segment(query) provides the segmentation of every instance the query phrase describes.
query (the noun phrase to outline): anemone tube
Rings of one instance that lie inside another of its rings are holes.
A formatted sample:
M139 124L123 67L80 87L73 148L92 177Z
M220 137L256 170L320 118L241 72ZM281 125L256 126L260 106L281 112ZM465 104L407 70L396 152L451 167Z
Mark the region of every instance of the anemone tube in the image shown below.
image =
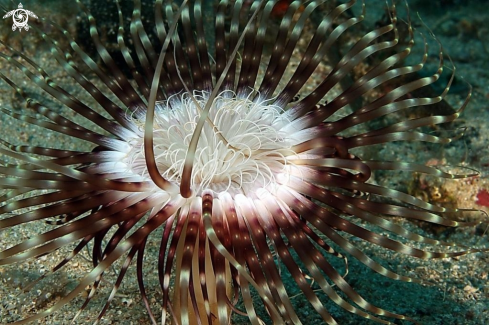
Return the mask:
M291 292L299 292L326 324L336 324L319 292L350 313L388 325L392 319L415 321L409 317L385 310L366 301L346 280L347 256L353 257L377 273L398 281L417 282L421 280L395 273L367 255L355 243L356 238L396 252L423 259L452 257L478 251L460 245L458 250L439 251L435 248L457 245L426 237L405 229L395 221L395 217L424 221L451 227L474 226L479 222L460 222L447 219L445 215L464 211L430 204L405 193L370 183L372 172L383 170L402 170L449 178L473 177L472 172L457 176L435 168L408 162L367 160L351 153L357 149L397 141L419 141L446 144L461 136L441 137L425 133L422 127L453 122L468 104L470 92L457 112L435 115L429 111L447 95L456 70L452 67L442 92L432 97L413 97L411 93L439 82L447 63L439 44L439 66L430 76L418 77L428 58L427 40L413 30L409 16L399 22L395 4L389 4L390 22L361 36L311 90L307 81L317 75L324 58L349 30L363 21L367 6L352 0L321 13L323 17L312 35L307 30L312 15L326 2L292 2L283 16L271 18L276 1L220 1L215 8L214 26L204 24L203 1L184 1L178 8L161 0L155 2L156 39L152 39L141 20L141 2L135 0L127 40L123 14L118 1L119 26L117 40L124 67L119 66L101 41L94 16L80 3L90 22L90 34L99 57L92 58L60 27L43 19L42 23L63 32L71 48L67 49L35 27L61 68L92 97L92 103L85 103L58 85L38 63L3 43L10 53L0 53L0 58L65 107L99 126L99 130L74 122L30 96L19 84L0 72L1 79L26 101L27 110L0 109L7 116L93 144L94 150L85 152L59 148L13 144L1 139L0 154L11 159L1 164L0 230L27 224L48 222L52 229L0 251L0 266L26 262L74 243L76 248L39 281L71 263L74 257L91 243L93 267L68 294L48 308L15 323L20 324L36 321L59 310L91 285L89 293L75 318L80 315L97 291L104 276L113 265L118 265L118 276L96 322L104 316L131 264L135 263L140 294L152 323L158 322L146 292L144 277L146 268L157 268L161 303L161 324L170 321L179 324L229 324L234 312L247 316L251 324L299 324L303 323L293 305ZM419 107L427 114L398 120L375 130L364 130L371 121ZM149 236L158 230L162 230L156 266L143 263ZM339 85L361 64L373 58L382 58L355 80L339 90ZM407 58L418 43L426 49L419 62L407 64ZM281 278L284 269L294 278L292 289ZM358 16L345 15L354 5L362 7ZM349 104L364 99L360 108L349 112ZM384 233L371 231L365 224L377 225ZM209 29L216 36L212 44L206 37ZM400 43L400 25L406 33L404 42ZM409 75L410 81L399 85L395 82ZM436 251L414 247L419 244L434 247ZM344 261L340 269L332 260ZM242 301L243 310L238 310L237 302Z

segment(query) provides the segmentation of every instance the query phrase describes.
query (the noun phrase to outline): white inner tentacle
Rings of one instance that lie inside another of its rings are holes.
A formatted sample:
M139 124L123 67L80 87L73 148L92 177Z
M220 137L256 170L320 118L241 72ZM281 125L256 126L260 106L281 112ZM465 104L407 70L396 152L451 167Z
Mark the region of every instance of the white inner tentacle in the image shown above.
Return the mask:
M294 144L283 129L290 121L281 108L266 101L253 101L248 98L236 98L231 91L224 91L213 100L208 116L210 123L205 123L194 158L194 164L191 182L192 191L195 196L201 195L203 190L208 189L218 192L227 191L233 196L237 194L253 195L254 189L265 187L275 183L275 176L283 171L286 165L286 157L294 154L289 148ZM172 96L168 100L157 103L153 130L155 159L159 170L164 178L176 184L180 182L188 147L200 116L199 112L209 99L210 94L202 91L194 91L192 96L186 92ZM124 161L134 173L150 179L144 159L144 139L138 136L130 140L131 147ZM135 119L134 122L142 128L142 121Z

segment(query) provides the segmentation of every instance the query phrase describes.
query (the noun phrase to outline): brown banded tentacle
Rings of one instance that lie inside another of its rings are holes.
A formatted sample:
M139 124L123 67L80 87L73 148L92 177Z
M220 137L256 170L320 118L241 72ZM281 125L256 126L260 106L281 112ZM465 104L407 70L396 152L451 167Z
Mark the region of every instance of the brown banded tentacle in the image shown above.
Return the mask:
M154 186L148 182L135 182L115 181L102 178L82 172L73 168L58 165L49 161L46 161L32 157L23 155L1 148L0 149L0 153L30 164L49 169L72 178L85 182L87 187L97 187L100 189L111 189L119 191L138 192L143 192L151 189ZM5 183L12 183L8 181Z
M64 166L82 164L93 164L98 163L102 164L104 163L113 161L114 158L119 158L122 156L114 151L103 151L101 152L95 152L97 153L90 152L74 153L73 155L64 157L48 159L48 161L52 162L59 165ZM36 170L41 169L35 165L25 164L16 165L12 164L6 164L3 166L11 168L11 167L20 168L26 170ZM42 152L45 150L52 150L46 148L38 147L34 147L31 149L34 153L38 149ZM8 143L5 143L8 146L13 146ZM16 152L18 150L11 150ZM4 143L0 142L3 146ZM82 170L85 168L79 168Z
M91 95L93 99L97 101L112 118L120 125L131 131L136 131L136 127L126 118L126 114L123 108L122 108L117 105L106 96L92 83L81 73L79 68L77 68L72 59L71 54L63 52L58 42L49 37L48 35L36 28L37 31L51 48L50 52L52 53L62 68L81 86ZM53 23L51 24L63 32L65 32L61 27ZM123 137L125 133L120 133L119 136Z
M211 264L209 260L210 250L210 246L205 234L205 228L201 217L199 223L197 261L199 262L196 264L197 270L195 271L198 275L198 283L193 284L196 286L200 285L200 289L204 303L205 315L202 315L201 319L207 318L208 323L212 325L212 319L215 315L212 314L208 289L208 285L210 286L213 284L208 283L206 274L211 267ZM212 210L212 205L213 195L212 191L207 191L207 190L202 193L202 214Z
M157 54L146 32L141 19L141 0L133 0L134 6L131 20L131 24L132 30L131 28L132 39L137 39L142 44L143 48L149 59L150 64L146 65L149 67L156 68ZM143 62L140 63L143 64Z
M246 265L251 274L257 282L258 284L266 282L263 277L261 270L257 267L256 263L250 263L250 257L255 254L252 247L247 227L243 219L244 217L237 208L235 212L227 216L227 221L230 229L238 229L240 230L230 235L237 262L242 265ZM237 278L245 307L247 316L248 316L252 325L260 325L255 309L253 305L248 281L238 273ZM211 211L213 198L210 192L203 195L203 206ZM205 274L201 275L201 279L205 281ZM236 249L237 246L240 249Z
M81 240L76 246L76 247L71 250L69 254L65 257L47 272L39 276L39 277L22 288L23 291L26 292L30 291L35 285L44 279L53 274L69 263L70 261L80 253L83 248L87 247L87 244L93 239L94 235L88 235Z
M442 178L453 179L461 179L475 177L481 175L478 171L472 168L464 166L460 167L468 171L463 173L459 172L456 174L442 171L437 167L429 166L420 164L397 161L370 161L366 160L362 162L367 165L373 170L396 170L411 171L424 174L431 175Z
M151 88L145 120L144 137L144 153L146 166L149 174L152 180L157 186L166 191L175 191L176 186L164 178L159 171L156 162L154 152L153 126L154 120L156 101L159 85L160 76L162 73L163 64L166 56L166 52L170 43L172 37L167 37L161 49L159 57L151 83ZM171 26L168 32L170 36L174 35L177 25L179 17L187 4L187 0L185 0L180 7L171 23Z
M0 111L16 119L51 130L64 134L88 141L101 146L108 147L112 147L115 145L120 145L123 143L118 140L113 139L90 131L86 132L85 130L73 129L68 126L63 126L56 123L52 123L45 120L40 120L25 114L15 112L1 108L0 107ZM2 144L6 142L3 140Z
M190 286L197 285L193 283L193 257L199 231L199 226L202 206L200 196L191 201L182 234L184 235L179 239L176 254L177 258L176 265L177 272L176 277L177 281L174 290L174 304L177 304L179 312L178 318L180 319L182 324L190 324L191 314L195 315L195 319L200 319L199 309L193 308L191 312L188 308L194 306L188 304L189 299L195 303L195 289L190 290Z
M236 198L236 202L240 202L239 206L241 209L236 206L238 221L244 227L242 234L245 245L234 246L237 247L247 247L246 252L246 264L251 274L258 284L266 290L267 294L272 295L275 299L275 303L283 318L291 320L297 323L301 323L297 315L293 308L290 298L287 293L273 254L278 254L275 248L275 253L271 251L263 228L257 220L257 212L253 204L250 199L243 196ZM227 199L227 205L232 203Z
M224 81L230 75L229 71L233 70L235 63L236 57L239 47L245 36L244 32L239 38L231 54L228 58L228 61L222 75L221 75L216 83L212 92L209 97L196 125L189 144L186 155L182 173L181 175L180 192L182 196L187 198L192 195L191 184L191 179L193 166L193 162L195 158L195 154L202 130L204 124L208 118L209 112L216 97L221 85ZM246 26L245 30L249 28L248 26L253 23L260 9L266 0L261 0L257 5L255 1L252 5L253 13ZM240 7L240 2L238 2L236 7Z
M456 113L448 115L440 116L432 116L415 119L413 119L392 124L383 128L380 128L376 130L366 132L355 136L348 139L348 142L355 143L357 142L362 143L357 138L364 137L368 137L391 134L391 133L407 131L426 126L452 122L460 115ZM457 137L452 137L453 140L460 136L455 136Z
M302 116L318 103L320 99L324 97L346 74L350 73L356 65L369 57L383 50L391 48L398 42L397 35L397 28L394 21L390 24L379 28L364 35L341 59L320 85L312 92L297 103L291 110L291 118L295 119ZM375 43L380 37L391 32L396 35L392 40ZM362 16L358 19L363 19Z
M261 199L252 201L258 216L257 220L266 235L273 244L280 259L290 273L299 288L312 306L314 308L327 324L335 324L337 323L320 301L308 282L306 280L304 271L299 267L292 257L288 247L285 242L280 231L282 229L276 224L275 217L276 211L269 211L264 203Z
M91 38L100 57L105 64L109 69L114 77L109 82L108 87L116 94L119 99L124 102L127 107L131 108L133 103L141 103L141 99L140 97L127 78L116 64L104 45L101 43L96 25L96 20L90 12L80 0L76 0L78 5L80 6L87 16L91 28L89 29ZM91 69L95 72L100 69Z
M182 89L180 78L176 77L177 72L176 64L173 55L165 55L165 64L164 68L167 73L161 75L160 79L160 83L166 93L167 98L173 94L177 93L178 89ZM171 6L167 4L163 5L163 0L157 0L155 3L155 17L156 31L160 44L164 44L168 36L163 19L163 13L164 11L168 14L172 15ZM181 53L181 49L175 48L169 43L167 51L172 54L175 51L179 51L179 56ZM148 81L151 86L151 80L148 80ZM149 93L147 97L149 99Z
M113 193L101 192L103 193L92 193L92 198L100 200L98 204L86 202L82 199L86 199L86 192L79 194L76 192L67 191L65 192L55 192L38 196L41 198L34 197L30 202L28 198L27 201L21 201L21 205L27 204L38 205L39 201L45 201L45 203L51 203L50 200L59 193L60 194L71 193L74 195L68 200L63 200L64 196L59 197L61 200L48 206L41 207L34 211L30 211L19 214L14 217L7 218L0 220L0 229L16 226L21 224L38 220L41 220L60 215L72 215L70 214L80 215L79 211L85 212L95 208L101 204L106 204L123 199L123 198L128 196L127 194L117 195ZM67 203L75 203L79 208L78 210L74 208ZM11 208L17 208L16 204Z
M266 32L268 25L266 22L270 18L270 14L275 4L274 0L266 3L260 15L257 19L257 24L253 24L243 32L246 34L243 45L243 50L241 56L241 63L240 70L236 87L236 96L239 98L246 98L253 90L260 64Z
M137 258L136 273L139 290L141 294L141 298L148 314L148 316L153 325L157 325L156 319L151 309L148 297L146 291L146 289L143 278L143 266L144 256L146 245L148 239L146 236L143 240L138 247ZM169 219L167 222L171 222Z
M196 2L191 5L186 6L182 12L180 19L181 19L183 32L184 36L181 38L186 42L181 45L181 41L178 37L177 47L181 47L186 55L190 72L191 79L192 90L196 89L200 90L204 89L203 86L203 73L201 67L200 57L199 54L194 37L195 29L191 23L190 6L192 6L193 12L195 9L195 7L200 6ZM173 39L177 39L177 34L175 34ZM190 86L190 83L187 83L187 86Z
M338 215L306 198L301 194L291 189L282 188L278 191L283 195L283 201L290 205L293 203L294 211L303 215L305 220L334 242L341 247L341 249L352 255L362 263L376 272L390 278L407 282L416 282L421 283L421 280L414 278L400 275L386 268L371 258L349 240L340 235L336 230L323 221L324 219L331 218L340 218Z
M301 233L299 228L290 225L291 218L287 215L295 213L287 206L281 205L270 199L269 192L261 199L264 205L269 212L276 224L288 240L314 279L326 294L341 307L355 314L360 315L365 318L374 320L380 323L389 324L390 322L381 319L367 313L362 310L363 309L381 316L399 319L411 319L399 314L392 313L377 307L369 303L360 296L344 279L337 271L311 243L305 234ZM328 283L323 275L319 270L325 273L330 280L360 308L355 307L339 296Z
M117 35L117 43L120 51L128 67L129 67L132 78L136 81L139 90L145 98L149 98L149 87L143 76L137 68L128 48L127 47L124 38L124 25L123 20L124 20L120 4L120 0L115 1L117 7L119 20L119 25Z
M127 255L125 260L119 272L119 274L115 282L112 286L112 290L109 296L106 300L105 304L99 313L96 322L100 321L105 314L108 309L111 302L115 296L124 277L126 272L130 265L134 256L141 248L144 244L147 238L145 238L142 242L132 248ZM117 247L117 246L124 238L128 233L131 228L146 214L142 213L137 215L132 219L123 222L117 231L110 240L105 249L103 254L103 258L104 258ZM86 302L84 304L88 304L89 300L87 296ZM82 309L80 307L79 313Z
M276 41L270 57L264 77L259 87L258 93L265 98L270 98L276 89L283 74L288 65L291 55L297 44L303 32L306 20L312 12L319 4L316 2L312 2L307 5L303 13L297 22L291 27L294 13L299 9L300 2L294 0L289 7L279 27L278 33L276 37ZM289 35L288 36L289 30L291 30Z
M457 244L453 242L448 242L434 239L411 232L384 217L385 218L379 217L372 213L373 212L387 216L387 215L383 213L382 204L362 199L351 197L347 197L338 193L332 194L339 199L345 199L343 203L334 204L330 205L335 208L343 208L346 213L357 216L361 219L396 234L404 239L412 241L431 245L435 246L440 245L450 247L457 247L465 249L469 248L461 244ZM457 226L473 226L479 224L479 222L465 222L464 224L460 224ZM414 212L412 210L400 207L399 209L401 213L410 214ZM390 213L393 210L389 210Z
M344 188L356 189L363 192L394 198L397 200L405 202L416 208L428 210L424 211L394 204L378 204L375 212L385 215L399 216L412 219L426 221L451 227L460 226L473 226L481 222L466 222L450 220L439 215L446 212L469 211L478 211L471 209L449 209L430 204L402 192L391 190L383 192L386 189L369 184L361 183L350 180L344 180ZM304 181L314 181L317 185L322 183L319 177L311 179L303 175L302 182L294 177L290 177L287 185L299 193L303 194L318 200L329 205L331 201L335 199L335 195L330 191ZM348 199L359 203L359 207L362 208L363 200L355 198ZM338 184L339 180L335 182Z
M156 54L152 48L152 46L146 50L145 46L148 43L144 40L144 36L148 37L147 36L144 31L141 20L141 2L138 0L133 1L134 6L133 8L130 26L130 32L136 54L142 69L145 77L150 83L154 76L154 70L156 67Z
M58 191L49 193L41 194L37 196L33 197L29 197L15 200L0 206L0 214L10 213L16 210L24 208L38 206L38 205L54 203L73 198L90 192L79 190ZM7 218L0 220L0 227L4 228L14 226L13 224L4 223L5 220L10 220ZM17 219L23 219L21 217ZM30 222L30 220L25 222ZM18 214L18 216L22 214Z
M217 18L216 21L216 41L218 37L222 37L221 41L222 41L223 56L217 63L222 62L222 71L221 69L221 65L216 66L216 76L217 80L221 80L220 84L216 83L213 88L215 89L219 89L219 92L226 90L233 90L234 88L236 69L236 62L235 55L231 54L233 49L239 46L239 39L240 13L242 9L243 1L239 0L234 3L230 10L232 12L231 23L228 35L225 35L223 28L222 34L217 35ZM227 1L222 4L226 7L230 6ZM219 54L217 51L215 56L219 59ZM216 52L219 48L216 43Z
M348 103L353 101L361 95L372 89L378 85L387 81L397 76L415 72L422 68L427 56L427 45L425 42L425 54L423 57L423 64L412 66L397 68L388 70L393 66L401 61L409 55L414 44L414 36L412 27L408 21L407 25L409 38L406 48L402 51L391 55L380 63L374 66L366 73L358 79L349 87L329 103L320 109L324 111L320 119L323 120L330 116ZM387 50L392 48L397 45L399 36L396 26L397 18L395 13L391 16L391 20L394 26L394 38L390 41L384 42L385 46L380 50ZM365 13L365 5L363 5L363 14L358 18L352 18L338 26L332 34L333 36L337 28L341 34L343 29L347 29L362 20ZM335 41L335 40L331 36L329 40Z
M107 311L119 288L134 257L134 256L138 251L141 244L137 245L136 243L131 249L127 255L122 266L120 270L117 278L112 287L110 294L106 299L105 303L103 307L100 311L94 323L96 325L100 322ZM84 310L80 308L79 312ZM88 300L87 303L88 305Z
M228 6L227 1L220 1L217 7L216 13L215 24L215 71L216 69L215 75L218 79L222 75L226 65L226 44L229 42L226 42L225 29L225 13Z
M344 159L338 158L323 158L321 159L289 159L286 161L296 165L301 165L319 167L328 167L339 168L340 170L345 169L353 170L357 172L352 178L360 182L364 182L371 178L371 171L369 166L363 162L359 160Z
M0 139L1 144L9 149L14 152L23 153L27 153L50 157L64 158L82 155L84 152L79 151L75 151L60 149L47 148L27 145L14 145Z
M42 255L57 249L69 242L73 242L90 234L107 229L120 222L131 218L140 213L148 211L151 203L151 197L146 197L140 194L136 194L123 198L111 205L103 207L99 210L90 214L85 217L61 226L25 241L0 252L0 264L3 265L25 260L33 257ZM91 227L84 227L89 223Z
M212 89L212 75L210 63L209 59L208 46L204 29L203 15L202 0L197 0L194 5L194 15L196 30L196 41L202 76L202 88L200 89L210 92Z
M329 103L320 107L315 114L322 120L327 118L351 101L380 85L385 84L390 80L394 78L414 73L422 69L425 62L415 65L391 69L367 80L369 81L362 84L362 80L358 79L353 86ZM364 117L366 122L387 114L414 106L435 104L442 99L436 97L434 98L417 98L399 101L392 100L392 102L388 103L381 107L374 109L369 108L367 112L362 109L334 122L326 122L325 125L329 128L329 132L323 135L332 135L344 130L351 126L364 123ZM307 114L296 121L309 119L309 123L301 123L301 127L310 127L314 125L314 121L311 120ZM393 62L387 62L390 58L385 61L389 67ZM406 56L410 53L407 51Z
M337 216L323 207L317 205L311 201L304 198L296 194L292 194L304 204L296 205L295 209L305 214L307 220L313 224L327 236L338 244L343 243L341 247L357 258L361 262L375 271L383 275L391 278L409 282L422 282L422 280L409 277L401 276L383 267L364 254L352 244L345 241L337 232L338 229L353 234L353 231L347 230L343 227L337 228L338 224L351 224L346 220ZM476 249L469 249L465 251L442 253L444 252L432 252L417 250L410 247L405 247L403 251L399 248L394 250L405 254L415 256L414 254L421 258L443 258L451 256L458 256L467 252L480 251ZM366 230L360 232L364 240L371 241L379 241L378 245L390 249L386 244L391 239ZM340 223L334 222L327 226L327 224L335 219L340 221ZM447 243L437 243L436 245L440 244L444 245ZM395 245L403 245L400 242Z
M272 320L280 322L281 318L273 303L273 299L264 288L260 287L250 275L244 266L238 263L231 253L226 249L216 235L215 230L218 227L222 227L223 212L219 204L213 203L212 214L207 213L203 213L203 217L206 234L210 241L218 252L225 257L230 264L237 270L239 274L246 278L248 282L250 282L257 291L266 306Z
M23 324L40 319L49 315L60 309L84 290L87 285L90 285L117 260L124 254L130 250L137 244L141 242L151 232L166 221L170 216L174 214L179 207L183 204L182 198L176 198L165 205L154 218L146 222L145 227L139 229L118 245L116 249L113 251L104 259L89 273L82 279L74 289L52 306L47 309L18 322L19 324Z
M178 34L174 28L172 34L170 34L170 29L172 28L172 24L177 24L179 20L184 24L183 17L180 16L187 10L187 5L181 7L181 13L175 13L170 3L165 6L166 18L168 21L169 26L168 37L171 41L166 49L165 62L170 80L173 82L176 89L181 89L185 87L191 90L198 89L194 86L192 78L192 69L189 67L187 57L184 50L184 46L182 45L179 33ZM188 20L187 23L191 23Z
M4 58L21 70L30 80L36 84L46 92L62 103L89 120L99 125L107 131L116 135L119 134L123 134L125 129L115 122L109 120L97 113L77 99L55 84L36 75L35 75L19 62L1 53L0 56ZM2 77L5 81L7 79Z
M283 182L291 186L296 189L300 188L309 192L300 192L312 197L320 196L324 193L324 189L318 187L316 193L306 186L303 188L300 182L311 182L323 186L330 186L342 188L350 190L356 190L363 193L368 193L381 196L388 198L393 198L410 206L430 211L428 213L437 213L430 217L436 219L435 223L442 222L448 225L455 226L459 225L459 222L449 220L437 215L438 214L449 212L472 211L479 211L472 209L455 209L447 208L426 202L422 200L400 191L376 185L360 182L347 178L336 175L328 174L321 171L314 170L304 167L300 171L292 167L287 172L291 175L286 179L282 180L282 177L278 178L278 182ZM424 212L420 211L416 215L410 216L413 218L422 217Z
M221 255L219 250L213 246L210 247L210 252L213 263L212 264L214 270L216 286L210 290L214 290L216 296L219 324L229 323L229 317L230 317L228 305L227 283L225 282L230 280L227 274L230 263ZM234 206L225 205L223 201L227 198L220 196L217 198L213 198L212 206L207 207L211 212L214 206L220 206L222 213L219 218L213 219L213 231L224 248L229 252L233 252L233 248L231 244L231 235L229 231L227 219L230 215L235 213ZM226 193L219 193L225 196L227 196Z
M341 137L327 137L323 138L314 138L295 145L290 148L291 151L298 154L306 152L312 152L314 149L320 152L324 152L330 149L334 149L337 155L342 158L349 158L348 148L345 146L344 141Z
M289 103L299 91L314 72L327 53L332 50L331 47L345 31L362 21L365 14L365 6L362 13L359 17L354 17L350 18L333 28L332 26L343 13L351 8L355 4L355 0L338 6L330 12L327 16L323 18L316 30L305 51L297 68L287 84L277 97L276 102L279 106L282 103ZM309 13L305 11L298 22L299 26L303 29L305 20L316 8L311 2ZM283 62L280 71L284 72L288 62L284 60L287 56L284 56L282 60ZM296 43L288 44L288 49L293 49L292 45L296 47ZM295 37L298 39L299 34ZM330 31L331 27L334 30Z
M164 272L162 277L160 277L160 284L162 288L163 295L162 304L162 309L165 314L168 308L173 318L177 322L178 315L176 315L173 309L169 293L170 289L170 280L174 267L177 263L176 258L179 240L185 235L183 232L188 214L189 206L185 204L178 212L173 222L166 224L164 233L169 235L174 225L175 229L171 233L171 240L169 240L170 236L166 236L165 239L160 246L159 258L158 263L160 269ZM170 218L169 222L173 220Z

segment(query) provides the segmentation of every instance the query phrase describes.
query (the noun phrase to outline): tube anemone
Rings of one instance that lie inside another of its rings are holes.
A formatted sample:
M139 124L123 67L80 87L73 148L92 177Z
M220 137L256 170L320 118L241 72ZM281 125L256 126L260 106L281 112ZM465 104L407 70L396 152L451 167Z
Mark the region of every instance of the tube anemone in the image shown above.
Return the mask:
M14 323L23 324L41 319L59 310L91 286L78 315L87 306L112 266L118 266L117 278L97 320L101 320L132 263L135 267L141 296L152 324L158 321L147 295L146 270L157 270L161 295L161 323L168 321L178 324L229 324L234 312L248 316L250 324L301 324L300 318L291 301L293 292L300 294L327 324L336 324L335 318L326 307L323 294L346 311L383 324L395 319L413 321L410 317L385 310L366 301L345 279L349 255L381 275L406 282L423 282L388 269L362 251L357 240L410 256L426 259L461 256L477 249L439 250L454 244L416 234L396 223L396 217L419 220L450 227L473 226L479 222L454 221L446 216L474 210L449 209L426 202L397 190L376 185L370 180L374 171L402 170L453 179L473 176L472 172L456 176L436 168L403 161L375 161L362 158L362 149L395 141L417 141L446 144L460 136L442 137L427 133L425 127L454 121L468 104L469 93L458 110L444 114L434 113L433 107L447 95L456 69L448 69L440 44L438 69L421 78L428 56L427 41L412 28L409 18L399 22L394 4L389 5L390 22L361 36L336 62L328 57L329 72L324 73L325 59L347 33L364 20L365 4L352 0L322 13L323 0L306 4L294 0L281 18L274 14L274 1L221 1L215 5L213 24L204 23L203 1L184 1L179 7L161 0L155 1L155 37L142 25L140 1L135 0L127 39L122 11L119 6L118 51L124 62L117 62L101 41L94 16L80 4L90 23L90 35L98 56L92 59L61 27L46 21L41 22L63 32L70 49L61 48L60 43L36 28L60 66L92 98L86 103L58 85L39 64L2 42L8 50L0 58L74 114L94 122L83 126L24 92L19 83L0 73L1 79L26 101L27 110L0 109L3 114L93 145L91 152L2 142L0 153L5 159L1 166L0 229L20 227L28 223L49 223L49 230L0 251L0 265L23 263L74 244L73 250L48 273L53 273L72 262L82 249L92 246L93 267L68 293L48 308ZM156 265L144 263L150 237L160 230ZM449 76L440 93L430 96L416 96L440 80L442 73ZM407 59L417 44L426 50L416 63ZM348 78L364 64L369 67L353 80ZM286 285L281 277L286 270L295 283ZM361 7L359 16L346 15L354 5ZM311 34L312 16L321 16ZM381 120L381 128L368 127ZM374 232L367 224L375 226L383 232ZM400 112L420 113L403 116ZM235 306L241 301L241 311Z

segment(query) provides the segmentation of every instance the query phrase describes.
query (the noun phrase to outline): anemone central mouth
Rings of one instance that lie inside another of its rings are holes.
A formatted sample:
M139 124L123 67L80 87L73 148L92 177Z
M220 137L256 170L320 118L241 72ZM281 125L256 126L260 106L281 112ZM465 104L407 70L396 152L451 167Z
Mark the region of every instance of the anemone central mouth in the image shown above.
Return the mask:
M218 95L212 102L207 120L199 136L199 143L193 159L193 169L191 181L192 192L198 194L207 189L237 193L248 193L254 188L264 187L275 181L275 175L281 172L286 164L286 158L290 153L291 142L283 130L290 121L284 116L282 108L267 102L253 101L248 98L237 98L233 92L225 91ZM164 178L176 184L180 182L186 156L191 139L202 111L209 99L209 94L205 92L195 92L191 95L186 92L171 97L165 101L157 103L153 127L154 153L158 169ZM130 141L131 149L127 157L127 162L133 173L149 178L144 159L144 144L143 137L138 137ZM144 122L140 119L135 121L141 127Z

